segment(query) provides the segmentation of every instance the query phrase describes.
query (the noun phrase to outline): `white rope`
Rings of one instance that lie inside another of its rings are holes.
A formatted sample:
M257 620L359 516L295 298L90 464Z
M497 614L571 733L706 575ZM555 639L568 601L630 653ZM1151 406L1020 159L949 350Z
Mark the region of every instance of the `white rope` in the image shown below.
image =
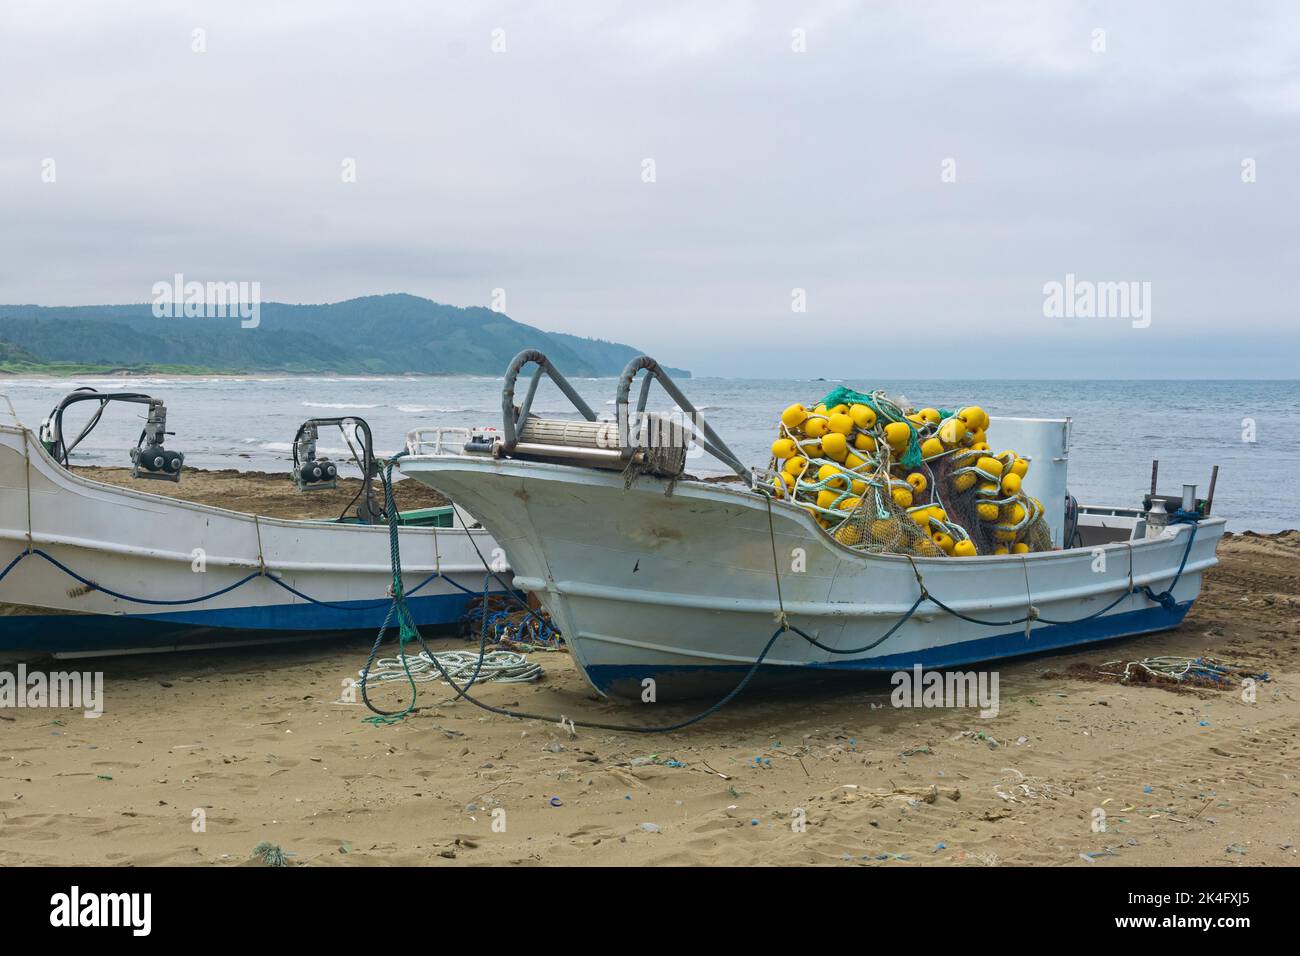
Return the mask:
M1123 683L1129 682L1135 669L1139 669L1151 675L1180 682L1190 675L1211 679L1237 679L1252 676L1243 665L1208 657L1193 658L1189 657L1161 656L1126 662L1119 660L1102 663L1103 668L1124 664L1123 674L1099 669L1099 673L1119 677Z
M27 552L31 553L34 547L32 517L31 480L32 464L29 443L29 432L24 426L22 434L23 440L24 470L25 484L27 528L26 534ZM12 404L10 410L12 414Z
M402 659L416 683L439 681L446 683L433 659L436 658L448 675L459 684L466 682L478 671L477 683L489 682L506 683L530 682L540 679L544 673L542 666L529 660L524 655L508 651L494 651L484 654L481 667L478 666L479 656L476 652L448 651L430 654L401 655L375 660L368 675L364 670L359 672L359 684L368 681L374 684L408 680Z

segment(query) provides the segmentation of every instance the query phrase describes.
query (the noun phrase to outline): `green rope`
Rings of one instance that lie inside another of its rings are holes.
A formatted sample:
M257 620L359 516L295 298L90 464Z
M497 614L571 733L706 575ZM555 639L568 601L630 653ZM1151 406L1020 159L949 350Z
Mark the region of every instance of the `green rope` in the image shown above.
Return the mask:
M823 398L821 403L830 408L840 404L864 404L876 410L871 396L854 390L844 386L840 386L834 389Z
M264 841L255 847L252 854L254 858L260 858L265 865L273 867L283 867L288 865L287 855L280 846Z
M389 714L376 714L362 720L375 725L398 723L415 710L418 692L415 678L411 671L404 648L419 635L406 602L402 575L398 536L398 522L392 484L392 470L397 460L405 455L404 450L388 460L382 478L384 493L384 506L389 530L392 577L391 589L392 603L379 632L380 640L396 617L399 630L397 655L410 688L410 701L401 711ZM370 667L369 661L363 681Z
M478 680L484 659L481 646L474 672L463 688L456 685L439 659L425 646L406 601L401 568L398 517L393 491L392 470L397 461L408 453L403 451L388 460L380 478L384 491L384 506L389 532L392 575L390 608L372 646L360 683L363 699L375 715L361 719L374 725L388 725L400 722L417 709L418 691L416 677L411 668L411 660L425 660L432 663L457 692L457 700ZM396 657L410 689L410 700L402 710L391 712L378 710L368 699L369 674L376 661L378 650L395 617L398 625L399 638ZM490 591L492 575L489 571L484 580L481 638L485 637L488 622L487 601ZM410 655L405 653L406 646L413 641L419 643L424 654Z
M886 398L882 390L877 390L868 395L844 386L839 386L825 396L821 403L829 409L840 404L861 404L871 408L879 420L883 419L889 422L901 422L909 428L910 433L908 445L900 460L903 466L909 468L918 468L923 462L917 426L909 420L900 408ZM940 412L945 417L951 417L951 413Z

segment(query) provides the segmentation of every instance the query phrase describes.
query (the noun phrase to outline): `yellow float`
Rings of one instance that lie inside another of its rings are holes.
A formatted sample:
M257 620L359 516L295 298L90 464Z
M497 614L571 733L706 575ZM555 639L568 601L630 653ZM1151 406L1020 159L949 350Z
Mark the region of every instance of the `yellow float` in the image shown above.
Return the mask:
M966 435L966 426L960 419L951 418L946 420L939 426L938 437L945 447L949 448L957 446Z
M844 433L830 432L822 439L821 444L823 452L826 456L836 461L844 461L848 453L848 444Z
M830 479L835 479L828 482L827 487L842 489L846 487L846 481L842 476L842 470L835 464L828 463L821 466L817 473L817 480L820 482L826 482Z
M892 450L901 453L906 449L911 439L912 430L905 422L892 422L885 426L885 440Z
M806 408L801 404L796 403L786 408L783 412L781 416L782 423L788 428L793 429L798 427L804 423L808 416Z
M855 426L852 418L846 413L840 412L836 412L829 417L828 424L829 431L844 436L849 436L853 431Z
M849 410L849 415L856 427L865 431L874 427L877 421L877 416L874 410L868 406L860 404L853 404Z

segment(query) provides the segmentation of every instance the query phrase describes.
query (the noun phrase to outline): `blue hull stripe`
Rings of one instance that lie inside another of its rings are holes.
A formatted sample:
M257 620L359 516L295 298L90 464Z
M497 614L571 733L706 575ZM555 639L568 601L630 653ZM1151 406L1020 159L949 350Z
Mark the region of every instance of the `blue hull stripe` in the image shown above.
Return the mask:
M1167 609L1162 606L1104 616L1076 623L1038 627L1027 640L1023 629L949 645L869 658L812 662L805 665L761 665L758 673L771 675L824 672L894 672L908 669L918 664L928 669L948 668L1021 656L1174 628L1182 621L1193 604L1189 602ZM739 664L704 665L700 664L675 665L647 663L639 665L595 665L585 668L589 679L603 693L640 695L642 679L649 678L668 683L684 677L711 678L733 677L737 681L751 665Z
M387 615L387 607L374 607L374 600L340 602L329 607L303 603L202 610L176 611L143 615L115 615L79 614L0 616L0 650L44 653L101 651L216 643L224 639L236 641L257 637L293 636L314 632L322 636L358 631L376 633ZM465 612L472 595L456 593L409 597L406 601L418 626L434 626L456 623Z

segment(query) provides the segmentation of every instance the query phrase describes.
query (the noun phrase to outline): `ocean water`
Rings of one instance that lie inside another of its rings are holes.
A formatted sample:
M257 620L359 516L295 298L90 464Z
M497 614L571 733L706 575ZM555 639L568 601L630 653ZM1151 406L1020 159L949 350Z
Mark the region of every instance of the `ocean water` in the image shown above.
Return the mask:
M679 383L697 408L746 464L765 465L780 410L794 401L815 402L839 383L863 390L881 387L916 404L944 407L979 404L994 416L1071 417L1070 490L1081 502L1136 506L1149 485L1151 459L1160 459L1161 492L1180 495L1182 482L1196 482L1204 496L1213 464L1221 465L1213 510L1229 519L1229 529L1267 532L1300 527L1300 381L836 381L695 378ZM292 438L299 424L309 417L361 416L372 426L379 455L402 449L407 430L428 425L500 425L500 379L484 377L160 377L67 379L19 377L0 379L0 394L6 394L23 422L35 428L63 394L83 384L105 391L144 391L167 402L170 447L185 453L187 466L288 473ZM110 407L98 427L73 456L80 463L126 466L142 425L142 408L124 404ZM597 412L612 412L616 380L580 378L572 383ZM536 413L572 416L567 400L547 381L533 404ZM67 413L64 430L75 434L91 408L85 404ZM725 470L709 457L697 457L687 466L698 475ZM319 447L335 457L347 454L342 441L326 431ZM673 404L656 386L651 408L671 411ZM996 422L989 432L991 445L998 447Z

